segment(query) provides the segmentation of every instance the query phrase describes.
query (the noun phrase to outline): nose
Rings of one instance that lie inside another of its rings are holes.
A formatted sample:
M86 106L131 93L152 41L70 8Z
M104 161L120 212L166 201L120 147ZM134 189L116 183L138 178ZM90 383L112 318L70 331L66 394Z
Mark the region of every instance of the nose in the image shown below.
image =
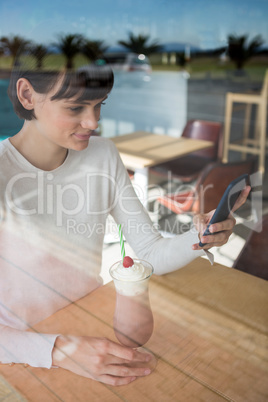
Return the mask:
M82 128L93 130L96 130L98 127L98 119L94 112L90 112L85 116L84 116L80 123Z

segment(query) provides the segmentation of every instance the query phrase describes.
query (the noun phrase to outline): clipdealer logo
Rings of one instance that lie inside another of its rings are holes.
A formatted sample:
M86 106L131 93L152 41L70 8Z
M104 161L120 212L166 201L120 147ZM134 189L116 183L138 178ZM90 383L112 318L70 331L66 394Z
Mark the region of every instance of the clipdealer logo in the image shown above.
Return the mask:
M263 180L261 172L257 172L249 175L249 184L251 187L251 192L246 204L247 206L247 211L242 215L247 215L243 217L241 215L240 209L232 213L237 222L238 223L243 225L254 231L258 232L262 232L263 201L263 195L262 186ZM199 203L199 209L200 213L204 213L205 197L209 196L213 187L212 183L202 187L202 184L198 190L193 184L181 184L175 187L169 175L169 180L165 187L168 188L167 193L172 193L175 200L178 195L176 203L178 210L189 212L191 208L195 203ZM166 209L162 204L158 203L157 198L163 196L163 189L159 186L155 184L154 189L155 197L148 200L154 205L152 215L153 219L158 221L159 217L174 214L170 209ZM245 180L233 187L229 195L229 203L231 198L231 197L244 188L246 184ZM167 223L168 231L178 233L177 222L174 226L174 230L170 230L170 223L166 219ZM189 227L189 222L187 222L186 227Z
M252 189L250 197L250 213L247 217L243 219L241 223L245 226L252 230L260 233L262 230L263 205L263 192L262 188L263 182L263 177L260 172L256 172L249 176L249 183ZM238 214L239 210L233 214L236 220L240 218Z
M13 213L23 216L45 215L56 216L56 226L64 226L68 217L77 218L77 223L79 223L79 214L91 216L108 215L117 204L123 213L131 213L131 216L141 214L139 209L128 211L128 203L136 197L131 185L126 186L120 190L119 186L113 176L102 172L78 173L68 177L68 182L60 183L55 178L52 173L44 172L39 172L35 173L20 173L12 177L9 181L6 187L5 195L7 206ZM85 172L85 168L80 170Z
M76 227L77 232L86 232L91 234L93 229L85 226L76 226L82 221L74 218L84 211L88 215L96 215L103 214L108 215L112 208L117 204L123 213L129 214L133 217L141 212L140 209L128 211L128 206L135 195L131 185L126 186L120 193L117 183L111 175L100 172L86 173L82 178L81 173L70 178L67 183L59 183L55 182L53 173L45 172L39 172L35 173L21 173L14 176L10 179L7 185L5 194L8 207L15 213L19 215L29 216L34 215L56 215L56 225L61 226L65 225L69 216L68 226L68 230L73 231ZM262 215L263 211L262 204L262 175L258 172L248 176L252 190L250 200L247 205L250 205L250 212L246 218L241 218L238 211L232 214L241 223L250 229L259 232L262 230ZM108 201L104 208L102 204L92 206L91 200L92 191L97 191L102 185L104 180L115 196L114 196L111 202L111 206ZM190 196L194 201L198 195L193 187L188 187ZM211 184L202 189L201 199L210 188L211 190ZM161 214L161 205L154 209L154 214ZM158 190L159 195L163 194L163 189L159 186L155 186ZM185 187L179 186L175 193L185 190ZM150 195L149 191L148 204L154 201ZM189 198L184 198L181 203L189 202ZM104 228L99 226L98 230L103 233ZM81 179L84 184L81 186ZM151 185L147 190L151 190ZM134 189L138 193L137 188ZM202 205L202 198L200 201Z

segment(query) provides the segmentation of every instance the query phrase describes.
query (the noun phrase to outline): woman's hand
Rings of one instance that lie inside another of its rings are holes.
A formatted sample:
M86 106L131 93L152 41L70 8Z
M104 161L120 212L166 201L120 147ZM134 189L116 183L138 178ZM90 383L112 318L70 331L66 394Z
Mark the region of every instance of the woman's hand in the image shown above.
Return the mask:
M232 234L233 228L236 222L231 212L229 218L224 221L212 224L208 230L214 235L202 236L215 211L215 209L206 214L199 214L194 217L194 224L199 233L199 237L202 243L207 243L204 247L200 247L198 243L195 244L191 247L195 250L208 249L215 246L219 247L227 243L231 234ZM234 211L244 204L247 199L249 193L252 187L248 186L247 185L238 198L232 210Z
M136 350L126 347L104 338L72 336L58 336L56 340L54 348L52 352L52 365L60 367L82 376L96 380L113 386L124 385L133 381L138 377L150 374L150 369L139 367L139 363L149 362L151 358L149 354L141 353ZM133 368L126 365L135 363Z

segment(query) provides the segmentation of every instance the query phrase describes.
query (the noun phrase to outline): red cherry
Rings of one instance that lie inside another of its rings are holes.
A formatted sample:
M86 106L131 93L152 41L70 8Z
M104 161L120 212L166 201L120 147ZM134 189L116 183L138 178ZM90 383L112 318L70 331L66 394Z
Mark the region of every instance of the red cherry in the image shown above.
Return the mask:
M125 256L123 260L123 266L126 268L130 267L134 265L134 262L132 258L128 256Z

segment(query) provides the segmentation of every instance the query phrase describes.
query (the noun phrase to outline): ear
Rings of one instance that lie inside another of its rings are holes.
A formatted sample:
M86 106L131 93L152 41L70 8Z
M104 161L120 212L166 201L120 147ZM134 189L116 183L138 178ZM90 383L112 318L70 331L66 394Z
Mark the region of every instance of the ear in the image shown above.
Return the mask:
M19 100L23 107L27 110L33 110L34 108L34 101L33 97L34 93L34 90L32 86L28 80L24 78L20 78L17 82L17 96Z

